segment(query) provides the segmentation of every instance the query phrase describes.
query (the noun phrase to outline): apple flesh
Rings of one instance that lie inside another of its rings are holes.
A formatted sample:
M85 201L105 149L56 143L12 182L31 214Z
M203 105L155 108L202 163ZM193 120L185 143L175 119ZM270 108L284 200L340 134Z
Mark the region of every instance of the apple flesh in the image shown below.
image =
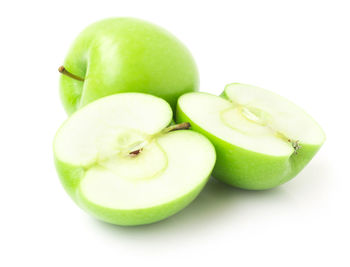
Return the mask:
M241 84L230 84L225 89L221 97L216 96L205 93L188 93L179 98L176 118L178 122L187 121L191 123L193 129L205 135L214 144L217 155L217 161L212 175L222 181L233 186L245 189L258 190L273 188L286 182L296 176L306 165L321 147L325 139L324 133L318 124L300 108L286 99L267 90L252 86Z
M163 98L174 108L180 95L197 90L199 83L198 71L194 60L189 51L178 39L160 27L138 19L130 18L111 18L94 23L81 32L72 45L65 60L64 65L59 68L60 72L67 75L61 75L60 82L60 94L64 107L69 115L81 107L99 98L120 92L139 92L151 94Z
M206 183L215 163L215 150L212 144L202 135L190 130L180 130L184 128L188 128L188 124L167 126L172 122L172 110L169 104L160 98L150 95L139 93L121 93L96 100L71 115L58 131L54 140L54 152L56 167L63 186L75 202L82 208L99 219L113 224L124 225L136 225L152 223L167 218L187 206L199 193Z

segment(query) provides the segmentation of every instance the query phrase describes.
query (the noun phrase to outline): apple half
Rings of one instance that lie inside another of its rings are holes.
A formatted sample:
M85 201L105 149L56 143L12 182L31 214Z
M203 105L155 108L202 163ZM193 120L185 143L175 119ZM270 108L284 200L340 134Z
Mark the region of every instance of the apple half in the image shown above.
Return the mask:
M76 203L85 210L99 219L113 224L124 225L136 225L152 223L171 216L185 207L197 196L206 183L214 166L216 157L214 148L207 138L200 134L190 130L180 130L188 127L188 123L169 126L172 120L172 110L169 104L161 98L141 93L121 93L96 100L76 112L66 120L57 133L54 140L54 155L57 170L63 186Z
M217 157L216 164L212 175L222 181L233 186L245 189L260 190L272 188L287 182L299 173L313 157L325 141L325 134L316 122L300 108L286 99L270 91L249 85L239 84L229 84L225 89L221 97L205 93L189 93L179 97L176 118L177 122L187 121L191 123L192 129L204 134L215 146Z

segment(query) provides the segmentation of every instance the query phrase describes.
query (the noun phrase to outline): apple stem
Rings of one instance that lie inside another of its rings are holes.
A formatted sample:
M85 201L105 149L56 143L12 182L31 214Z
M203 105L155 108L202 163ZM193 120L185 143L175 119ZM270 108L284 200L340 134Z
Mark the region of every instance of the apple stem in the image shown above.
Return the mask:
M74 79L80 81L84 81L84 79L79 77L80 76L77 76L73 74L66 70L67 69L63 66L60 66L58 69L58 71L62 74Z
M186 122L178 124L175 125L172 125L164 129L162 132L164 134L172 131L181 130L189 129L191 127L190 123ZM132 158L133 157L137 156L142 150L144 148L142 148L129 152L129 154Z
M172 131L181 130L189 129L191 126L189 122L184 122L179 124L173 125L172 125L168 127L163 130L163 133L167 133Z

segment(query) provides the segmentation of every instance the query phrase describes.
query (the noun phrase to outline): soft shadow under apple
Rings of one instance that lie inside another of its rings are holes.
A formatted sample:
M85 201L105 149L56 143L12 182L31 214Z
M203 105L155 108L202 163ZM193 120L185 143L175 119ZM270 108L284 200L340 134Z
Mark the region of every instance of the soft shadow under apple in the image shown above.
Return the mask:
M293 200L285 190L281 187L263 191L250 191L238 189L231 187L211 178L204 190L200 194L188 207L167 219L153 224L138 226L118 226L102 222L97 220L93 220L99 227L120 237L124 235L130 237L130 236L142 239L145 236L152 238L166 234L176 235L180 233L182 234L191 231L201 231L205 230L209 227L215 226L217 221L222 221L226 219L232 221L232 217L237 216L241 216L239 212L234 215L235 208L239 210L241 205L246 205L243 203L262 202L278 201L281 202L293 202Z

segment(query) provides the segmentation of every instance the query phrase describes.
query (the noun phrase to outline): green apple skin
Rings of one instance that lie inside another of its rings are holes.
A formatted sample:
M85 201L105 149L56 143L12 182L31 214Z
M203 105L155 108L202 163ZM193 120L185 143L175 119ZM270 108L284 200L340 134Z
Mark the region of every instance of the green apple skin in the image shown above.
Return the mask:
M141 92L155 95L164 99L175 109L177 98L184 93L198 90L199 82L199 76L195 62L188 49L173 35L161 28L145 21L133 18L110 18L92 24L79 34L70 49L64 63L65 70L85 80L80 81L64 75L60 76L60 93L63 106L69 115L81 107L95 100L108 95L123 92Z
M61 161L54 156L54 160L57 172L64 189L77 205L88 213L102 221L117 225L125 226L142 225L161 221L178 212L190 204L198 195L209 180L210 175L205 179L191 191L179 198L161 205L155 206L148 208L136 210L120 210L103 207L91 202L81 194L79 185L84 176L84 169L81 167L73 166Z
M87 199L82 196L79 190L77 198L80 206L86 211L100 220L113 224L125 226L129 226L150 224L156 222L163 220L175 214L190 204L198 195L202 190L208 180L208 179L204 182L203 182L190 192L183 196L165 204L156 206L149 208L130 211L126 210L119 210L103 207L91 202Z
M316 146L300 143L301 147L298 152L289 157L283 157L271 156L247 150L227 142L211 134L199 126L194 122L182 111L180 106L177 104L176 117L176 122L190 122L192 129L204 135L211 141L215 148L217 157L212 176L225 183L241 189L254 190L261 190L270 189L285 183L295 177L309 162L317 152L321 146ZM220 96L225 97L224 93Z

